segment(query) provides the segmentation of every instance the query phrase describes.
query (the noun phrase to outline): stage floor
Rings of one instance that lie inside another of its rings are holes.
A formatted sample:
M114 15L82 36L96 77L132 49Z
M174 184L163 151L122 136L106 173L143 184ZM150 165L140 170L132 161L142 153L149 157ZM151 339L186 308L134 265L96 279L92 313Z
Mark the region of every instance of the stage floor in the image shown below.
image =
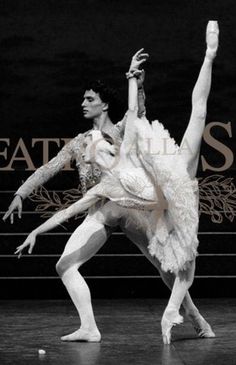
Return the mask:
M172 344L168 346L163 346L160 331L160 320L167 300L146 299L142 300L114 300L97 300L93 302L97 322L102 334L102 343L64 343L60 341L60 336L68 333L78 328L79 321L71 301L0 301L0 321L1 325L0 352L0 365L15 364L19 365L36 364L65 365L69 364L84 365L155 365L199 365L203 364L214 365L221 364L236 365L236 299L202 299L196 300L201 312L211 324L216 334L216 339L198 339L190 323L186 321L183 325L178 326L173 329ZM46 350L46 355L39 356L38 349Z

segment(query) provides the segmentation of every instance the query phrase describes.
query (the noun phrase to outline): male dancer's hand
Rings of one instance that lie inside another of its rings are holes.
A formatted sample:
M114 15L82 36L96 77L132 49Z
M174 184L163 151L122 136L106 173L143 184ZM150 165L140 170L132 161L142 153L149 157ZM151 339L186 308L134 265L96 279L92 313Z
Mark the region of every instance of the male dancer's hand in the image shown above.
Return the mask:
M138 89L142 88L144 83L145 77L145 70L143 69L139 71L141 72L140 73L137 77L137 81Z
M15 252L15 254L18 254L18 258L20 258L22 254L22 251L28 246L29 246L28 253L31 254L36 241L36 234L33 230L33 232L31 232L23 243L22 245L18 246Z
M7 211L3 217L2 219L5 221L10 215L10 221L12 225L14 222L14 210L18 210L18 218L21 218L22 214L22 198L18 195L16 195L10 205Z

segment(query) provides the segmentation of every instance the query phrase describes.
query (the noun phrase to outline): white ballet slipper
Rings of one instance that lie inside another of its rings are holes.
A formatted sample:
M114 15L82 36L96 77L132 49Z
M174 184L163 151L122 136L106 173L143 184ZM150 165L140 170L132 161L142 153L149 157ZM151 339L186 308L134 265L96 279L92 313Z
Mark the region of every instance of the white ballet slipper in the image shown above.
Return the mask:
M209 21L207 25L206 32L206 42L207 46L206 57L210 58L208 59L213 59L215 58L218 47L219 41L219 29L218 22L216 21Z
M68 335L62 336L61 339L62 341L67 342L77 342L75 341L82 342L100 342L101 340L101 335L99 331L98 330L92 331L85 330L81 329L79 329L74 332Z
M169 310L171 311L166 310L165 311L162 318L161 323L162 332L163 342L166 345L170 344L171 340L171 330L173 326L183 323L183 317L179 314L177 310L175 311Z

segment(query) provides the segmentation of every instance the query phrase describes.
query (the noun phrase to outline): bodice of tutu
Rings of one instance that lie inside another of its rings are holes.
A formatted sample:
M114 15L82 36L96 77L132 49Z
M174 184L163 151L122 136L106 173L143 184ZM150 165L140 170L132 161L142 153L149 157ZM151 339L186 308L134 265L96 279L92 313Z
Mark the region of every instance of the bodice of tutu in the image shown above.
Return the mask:
M144 210L151 210L156 209L157 205L157 201L154 188L153 187L145 173L141 168L133 168L133 172L132 170L115 171L108 175L102 177L101 183L99 187L98 194L103 197L107 198L120 206L131 209Z
M152 183L145 170L141 167L131 167L131 168L120 171L118 176L120 183L126 192L135 197L139 197L141 199L145 201L149 201L156 202L157 205L157 197L155 191L155 189Z

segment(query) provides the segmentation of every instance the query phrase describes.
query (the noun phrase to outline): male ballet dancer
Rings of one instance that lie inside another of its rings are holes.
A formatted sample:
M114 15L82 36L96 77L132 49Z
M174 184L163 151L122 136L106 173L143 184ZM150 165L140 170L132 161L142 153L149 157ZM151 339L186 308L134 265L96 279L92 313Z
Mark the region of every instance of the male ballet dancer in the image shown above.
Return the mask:
M67 243L64 251L60 259L56 265L56 269L79 313L81 323L81 327L76 336L63 336L61 340L73 340L100 341L101 337L96 324L91 303L91 298L89 289L84 279L77 270L80 266L96 253L102 245L106 242L112 231L109 227L118 225L117 219L111 213L109 217L104 215L104 221L101 222L103 204L99 204L90 209L87 216L83 222L73 233ZM74 159L77 167L80 179L81 187L83 193L99 181L100 175L99 169L95 166L85 163L83 157L85 150L83 143L89 131L82 134L79 134L67 144L63 148L55 157L46 164L42 166L31 175L16 192L13 200L3 218L4 222L9 216L12 224L14 220L13 210L18 210L18 217L21 218L22 210L22 201L26 198L36 189L58 173L67 164ZM121 143L124 131L126 116L114 126L109 116L109 108L114 100L114 92L103 83L98 80L89 84L85 91L82 106L85 119L93 120L93 129L98 129L110 136L117 144ZM147 59L148 55L143 53L141 49L134 56L131 62L130 69L136 69ZM79 262L79 266L75 269L74 261L68 260L69 255L74 245L82 248ZM139 79L139 113L142 114L144 110L143 73Z

